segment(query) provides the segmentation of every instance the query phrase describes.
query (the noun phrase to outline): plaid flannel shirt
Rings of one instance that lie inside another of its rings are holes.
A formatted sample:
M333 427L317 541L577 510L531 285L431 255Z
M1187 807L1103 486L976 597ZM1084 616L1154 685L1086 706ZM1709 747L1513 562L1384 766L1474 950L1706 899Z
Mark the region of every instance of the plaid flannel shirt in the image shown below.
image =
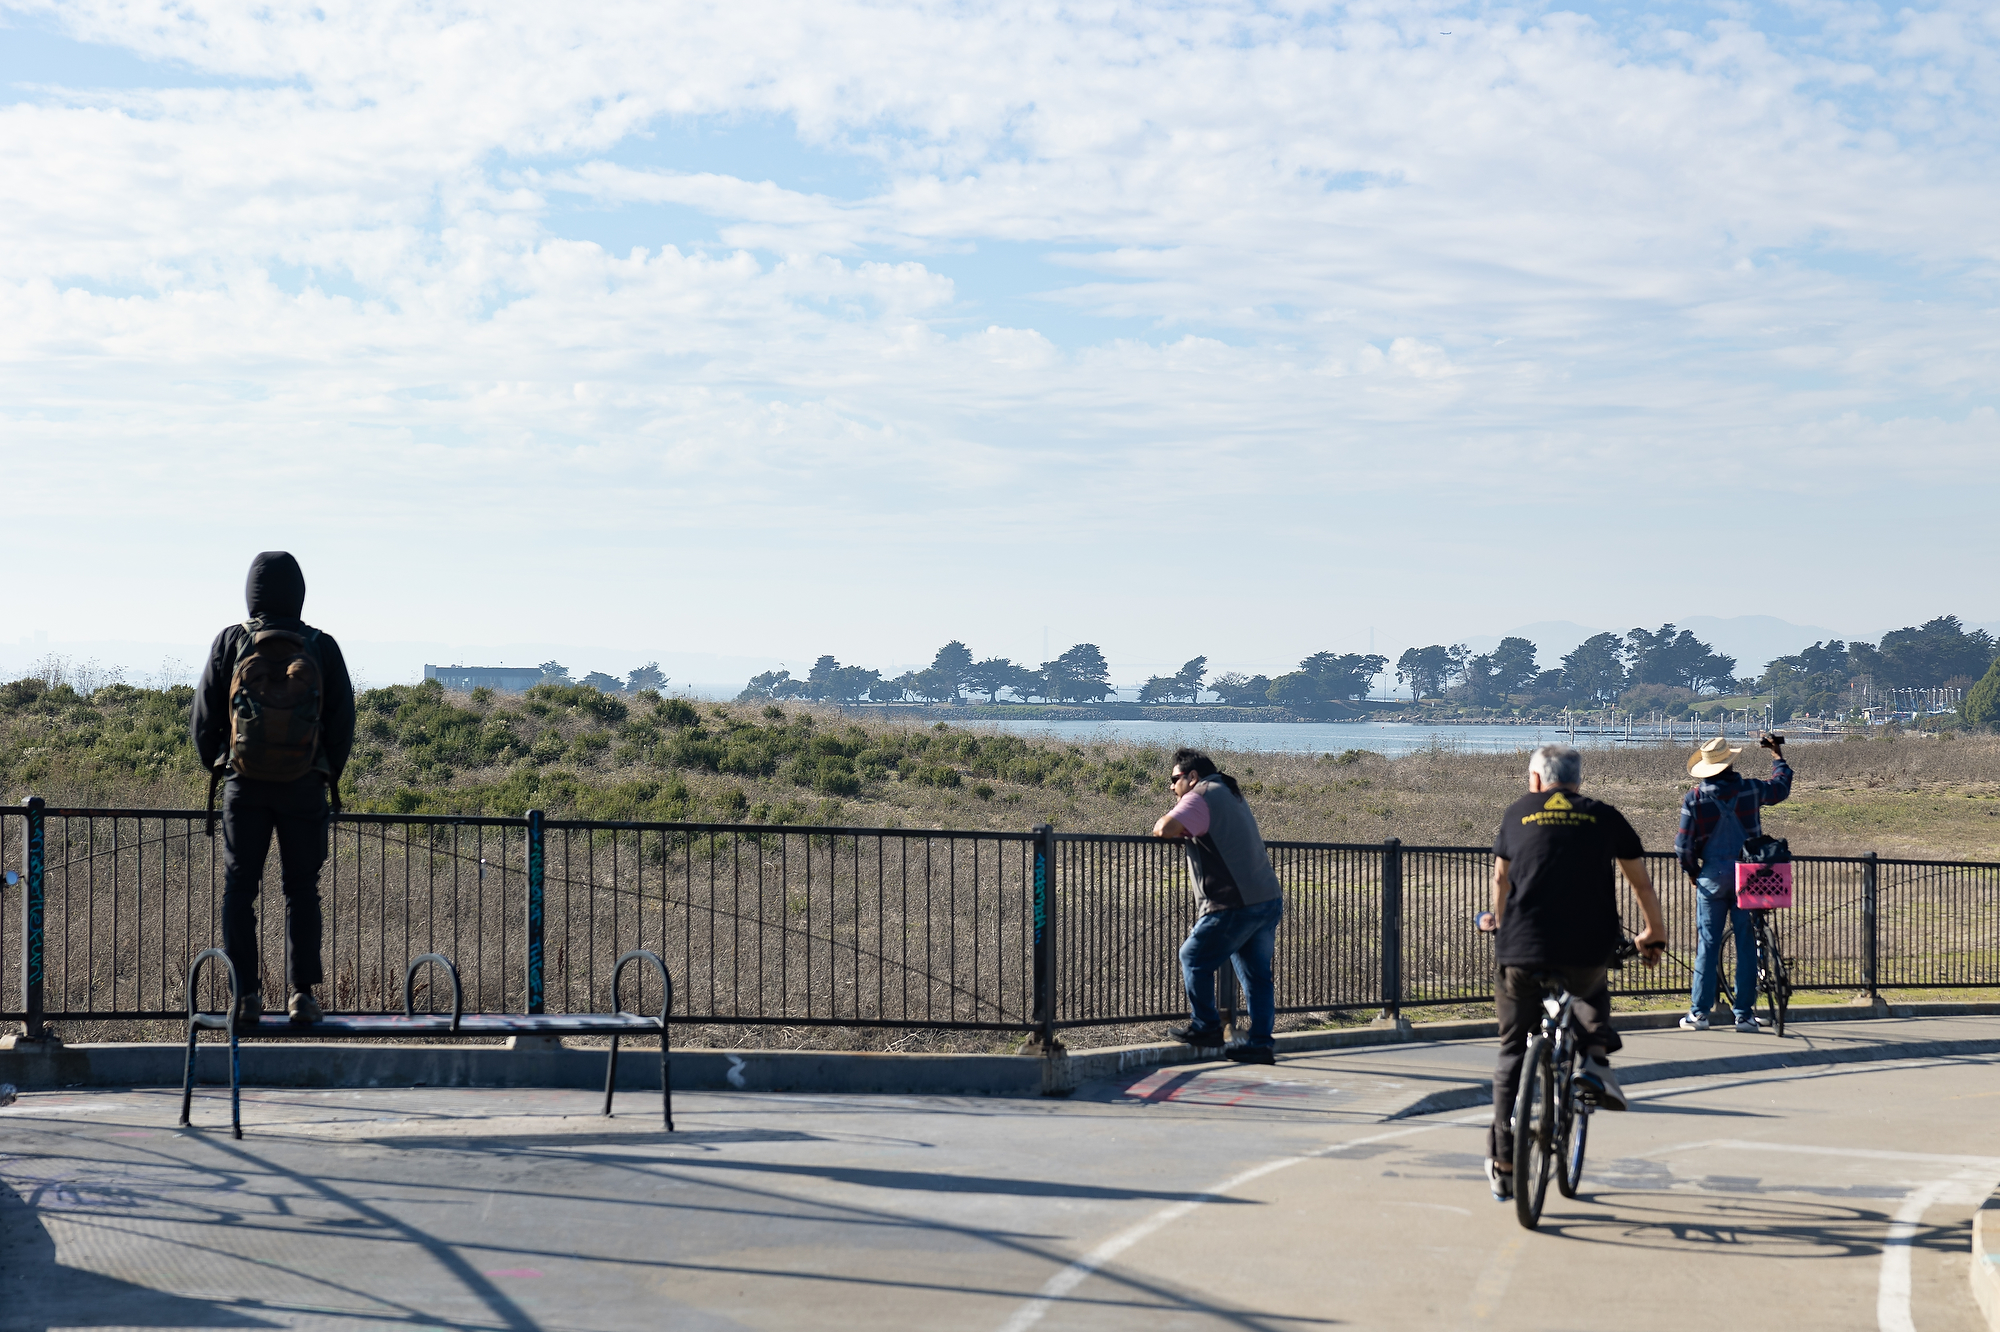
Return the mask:
M1691 878L1699 875L1706 846L1721 819L1721 801L1731 800L1747 838L1761 833L1760 807L1783 802L1789 795L1794 774L1786 760L1779 758L1774 760L1770 780L1747 778L1731 770L1700 782L1683 797L1675 849L1681 866Z

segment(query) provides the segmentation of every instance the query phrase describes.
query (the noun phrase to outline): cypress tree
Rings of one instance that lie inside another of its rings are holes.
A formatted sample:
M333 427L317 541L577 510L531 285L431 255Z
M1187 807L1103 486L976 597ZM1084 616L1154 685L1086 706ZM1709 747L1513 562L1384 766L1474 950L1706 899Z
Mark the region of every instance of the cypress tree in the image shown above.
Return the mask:
M1963 718L1969 725L1977 727L1991 727L2000 722L2000 658L1996 658L1983 677L1963 697L1959 709Z

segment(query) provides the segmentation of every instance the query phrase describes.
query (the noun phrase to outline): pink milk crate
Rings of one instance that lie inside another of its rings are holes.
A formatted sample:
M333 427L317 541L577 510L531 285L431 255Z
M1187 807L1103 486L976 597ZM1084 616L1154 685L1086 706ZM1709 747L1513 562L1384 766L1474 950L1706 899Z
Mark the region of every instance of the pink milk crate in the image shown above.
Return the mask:
M1738 907L1751 910L1789 908L1793 905L1793 866L1790 862L1768 863L1753 863L1739 862L1736 866L1736 903Z

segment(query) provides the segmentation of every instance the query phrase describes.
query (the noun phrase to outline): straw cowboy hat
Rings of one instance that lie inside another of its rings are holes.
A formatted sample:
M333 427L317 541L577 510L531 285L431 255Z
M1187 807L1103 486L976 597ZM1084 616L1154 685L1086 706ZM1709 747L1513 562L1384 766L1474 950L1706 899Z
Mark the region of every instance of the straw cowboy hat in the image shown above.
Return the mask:
M1707 779L1733 767L1733 757L1741 753L1741 748L1730 748L1724 739L1718 737L1703 743L1688 759L1687 766L1689 775L1698 779Z

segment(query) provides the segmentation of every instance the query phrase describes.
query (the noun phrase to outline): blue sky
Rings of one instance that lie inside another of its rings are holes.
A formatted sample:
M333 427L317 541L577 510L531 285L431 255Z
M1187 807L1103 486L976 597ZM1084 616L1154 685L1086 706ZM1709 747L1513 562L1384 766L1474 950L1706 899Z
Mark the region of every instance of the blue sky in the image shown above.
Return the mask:
M1088 638L1118 663L1247 665L1496 634L1523 623L1652 624L1680 617L1765 615L1862 634L1948 612L1990 622L2000 433L1999 16L1977 5L1296 5L602 4L573 12L525 4L0 4L0 438L19 573L45 591L0 624L0 640L186 642L233 613L249 553L283 546L307 562L315 616L360 641L611 644L740 660L918 661L949 636L1025 660Z

